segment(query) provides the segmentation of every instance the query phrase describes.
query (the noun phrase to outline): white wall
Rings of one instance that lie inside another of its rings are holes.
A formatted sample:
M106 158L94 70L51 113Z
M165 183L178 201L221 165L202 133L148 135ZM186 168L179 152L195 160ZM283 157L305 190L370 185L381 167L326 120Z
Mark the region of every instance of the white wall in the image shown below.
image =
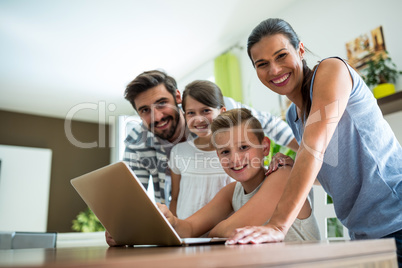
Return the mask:
M47 228L48 211L50 180L52 151L49 149L33 148L17 146L0 145L0 158L1 162L0 179L0 231L46 232Z
M196 69L188 75L178 81L177 81L179 89L182 93L186 85L195 80L209 80L213 75L214 77L214 61L212 60L208 60L208 61Z
M402 145L402 111L400 111L384 116L384 117L391 127L396 137L401 145Z

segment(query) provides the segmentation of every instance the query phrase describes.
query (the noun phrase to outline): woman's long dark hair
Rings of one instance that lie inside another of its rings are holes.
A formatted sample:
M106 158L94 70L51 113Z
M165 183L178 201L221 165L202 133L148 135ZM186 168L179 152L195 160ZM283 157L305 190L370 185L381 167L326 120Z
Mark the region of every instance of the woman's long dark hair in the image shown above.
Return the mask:
M261 22L260 24L255 27L248 38L247 47L247 52L254 66L252 59L250 50L254 45L260 41L263 37L270 36L277 34L281 34L287 37L293 47L297 50L300 42L299 38L289 23L281 19L275 18L271 18ZM303 66L303 79L301 91L302 96L301 119L303 123L304 123L310 112L311 107L310 90L311 81L313 72L307 65L305 59L302 60Z

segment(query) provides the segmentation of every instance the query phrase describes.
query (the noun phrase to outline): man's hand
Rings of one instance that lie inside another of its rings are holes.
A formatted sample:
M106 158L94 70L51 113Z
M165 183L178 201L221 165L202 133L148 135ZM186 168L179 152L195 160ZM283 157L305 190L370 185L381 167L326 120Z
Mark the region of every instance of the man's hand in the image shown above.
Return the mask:
M256 244L271 242L280 242L284 240L285 234L280 230L271 226L248 226L243 228L239 228L233 231L233 232L230 236L226 242L227 245L236 244L249 244L247 243Z

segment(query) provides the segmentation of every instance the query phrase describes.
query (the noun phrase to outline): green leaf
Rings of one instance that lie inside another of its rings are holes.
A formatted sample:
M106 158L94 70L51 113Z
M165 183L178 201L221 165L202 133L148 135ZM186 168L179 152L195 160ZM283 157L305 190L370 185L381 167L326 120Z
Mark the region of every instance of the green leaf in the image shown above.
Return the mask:
M80 232L93 232L104 231L105 229L100 222L93 212L88 208L86 210L79 213L76 218L72 222L72 230Z
M374 87L382 83L395 83L397 80L399 75L402 74L402 71L397 70L396 64L392 62L392 59L388 56L388 52L385 52L386 57L385 60L382 53L377 59L374 59L374 54L370 54L370 59L367 63L367 67L362 70L362 77L365 83L370 87Z

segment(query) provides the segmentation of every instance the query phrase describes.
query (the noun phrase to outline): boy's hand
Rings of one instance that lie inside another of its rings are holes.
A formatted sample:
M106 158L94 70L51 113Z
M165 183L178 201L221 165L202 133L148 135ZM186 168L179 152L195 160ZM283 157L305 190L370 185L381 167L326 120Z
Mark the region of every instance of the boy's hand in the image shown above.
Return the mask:
M267 172L264 174L267 176L272 173L278 169L278 167L287 165L292 166L293 166L294 162L294 160L290 157L278 152L272 157L272 161L270 163Z
M124 246L122 245L117 244L115 240L112 237L106 230L105 232L105 236L107 244L111 247Z
M170 224L171 224L173 228L175 227L177 223L177 219L169 209L166 205L158 203L156 203L156 204L158 208L166 218Z

